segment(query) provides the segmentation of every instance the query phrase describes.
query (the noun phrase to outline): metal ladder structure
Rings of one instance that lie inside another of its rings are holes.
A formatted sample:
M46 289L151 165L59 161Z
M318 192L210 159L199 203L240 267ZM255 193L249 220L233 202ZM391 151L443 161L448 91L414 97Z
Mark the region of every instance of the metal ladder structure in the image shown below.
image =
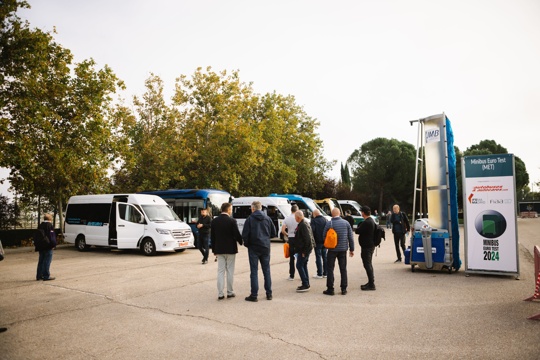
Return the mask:
M443 216L444 223L440 224L442 228L448 231L450 242L450 259L453 259L452 248L452 228L450 196L450 186L448 157L446 125L442 125L444 130L440 132L441 139L444 143L444 176L440 184L427 184L425 195L424 192L424 172L426 169L426 135L425 122L441 118L446 119L445 113L423 118L409 121L412 127L414 123L418 123L417 145L416 156L414 190L413 209L411 227L414 227L416 220L421 218L428 211L433 212L434 209L430 209L424 208L425 201L430 191L446 192L445 197L447 200L445 209L437 209L437 211L446 211L446 217ZM431 258L426 251L426 266L429 270L432 267ZM413 238L411 235L410 244L412 250L413 245ZM420 203L417 210L417 198ZM452 270L450 265L449 271Z

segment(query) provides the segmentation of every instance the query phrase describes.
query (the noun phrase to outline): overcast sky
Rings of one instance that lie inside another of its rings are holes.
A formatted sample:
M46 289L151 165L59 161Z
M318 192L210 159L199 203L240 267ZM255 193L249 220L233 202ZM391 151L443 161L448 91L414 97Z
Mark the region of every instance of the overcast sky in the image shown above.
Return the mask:
M201 0L185 1L159 0L29 0L32 9L19 13L33 25L47 31L56 28L55 40L73 52L77 61L92 57L101 66L108 64L127 85L126 98L144 93L144 80L153 72L164 80L168 95L172 95L175 79L182 74L191 75L197 67L212 66L213 70L239 70L241 81L252 82L256 93L276 92L293 95L308 114L320 122L319 132L324 144L324 154L330 160L338 160L337 166L330 175L339 178L339 162L345 162L354 149L379 136L406 141L416 146L417 128L408 121L445 112L451 121L457 146L463 151L485 139L493 139L525 162L531 181L540 181L540 126L537 107L540 103L540 1L536 0L398 0L314 1Z

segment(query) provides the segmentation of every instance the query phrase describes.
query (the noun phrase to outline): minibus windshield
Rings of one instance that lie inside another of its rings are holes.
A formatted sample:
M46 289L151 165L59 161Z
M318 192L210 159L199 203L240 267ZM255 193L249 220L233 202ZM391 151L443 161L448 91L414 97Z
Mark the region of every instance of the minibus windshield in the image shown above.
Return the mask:
M149 220L154 222L157 221L171 221L180 220L179 218L169 206L165 205L141 205L144 211Z

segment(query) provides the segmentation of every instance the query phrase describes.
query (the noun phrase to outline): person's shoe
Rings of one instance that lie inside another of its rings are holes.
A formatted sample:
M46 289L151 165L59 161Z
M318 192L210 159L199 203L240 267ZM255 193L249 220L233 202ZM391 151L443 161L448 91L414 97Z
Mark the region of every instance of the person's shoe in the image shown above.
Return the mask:
M403 260L400 259L396 259L398 260L394 261L394 263L399 263Z
M341 295L346 295L347 294L347 290L342 290L341 293Z
M330 290L325 290L324 289L323 294L327 295L331 295L331 296L335 295L334 291Z
M0 327L0 333L2 333L8 330L7 329L7 328L4 327Z
M36 282L37 281L43 280L43 278L36 278Z
M227 298L234 298L235 296L234 292L233 294L227 295Z
M266 299L268 300L272 300L273 298L273 296L271 295L266 295Z
M313 278L320 279L324 278L323 277L322 275L314 275Z
M296 291L299 292L305 292L309 291L310 287L308 284L307 286L301 285L303 286L299 286Z
M223 300L225 298L223 294L222 296L220 296L219 295L218 300Z
M254 297L250 295L251 296L246 297L245 300L251 302L256 302L258 301L257 297Z
M217 256L216 255L214 262L217 262L218 260Z
M289 276L287 279L289 281L294 281L294 277Z
M374 284L368 284L370 283L363 285L361 286L361 290L366 291L372 290L376 290L376 288Z
M323 275L323 278L327 278L327 275Z
M47 278L43 278L43 281L48 281L55 280L55 277L51 277Z

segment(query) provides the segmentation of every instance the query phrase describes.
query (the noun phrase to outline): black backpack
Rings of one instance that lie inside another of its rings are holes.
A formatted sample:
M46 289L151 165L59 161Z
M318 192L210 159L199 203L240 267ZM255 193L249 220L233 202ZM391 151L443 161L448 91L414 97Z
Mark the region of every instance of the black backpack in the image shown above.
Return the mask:
M385 241L385 231L384 227L380 226L381 225L376 225L374 232L373 242L375 247L379 246L379 248L382 241L383 238Z
M34 246L35 246L37 250L45 250L49 248L50 246L50 241L48 237L46 235L44 230L42 229L37 229L34 233L33 238Z

